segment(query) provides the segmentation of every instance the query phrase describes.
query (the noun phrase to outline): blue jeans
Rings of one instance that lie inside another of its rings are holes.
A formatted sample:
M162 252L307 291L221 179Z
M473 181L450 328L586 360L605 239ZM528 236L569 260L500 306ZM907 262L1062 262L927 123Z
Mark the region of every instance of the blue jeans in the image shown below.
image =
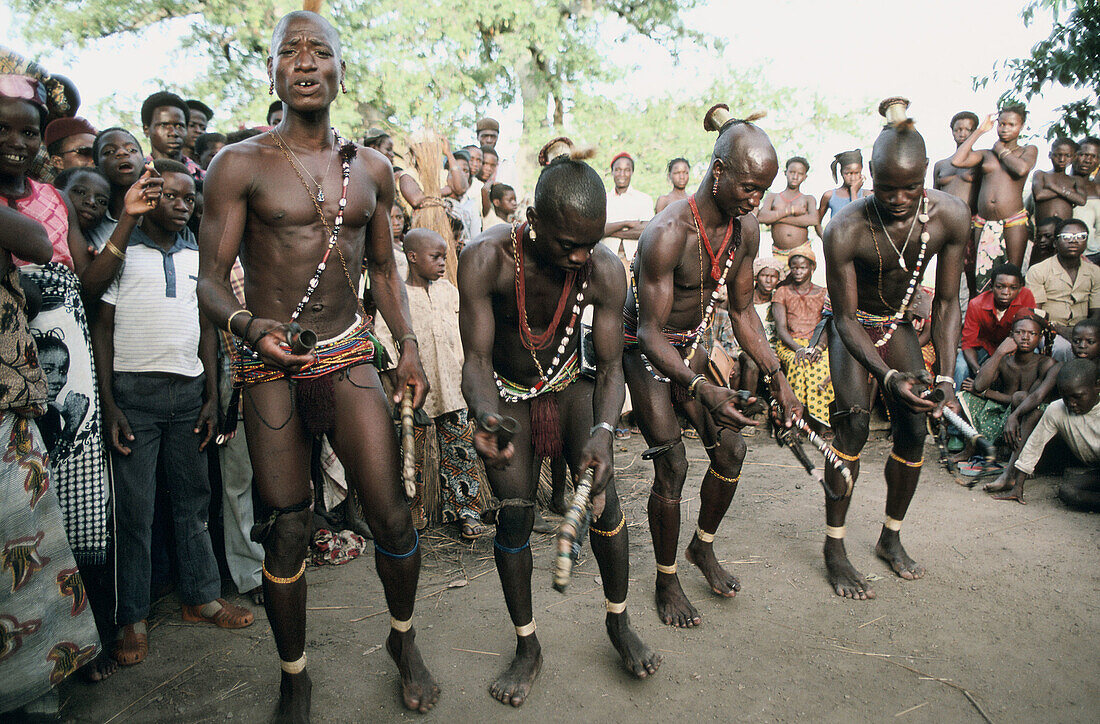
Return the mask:
M955 365L954 376L956 391L961 390L963 381L968 377L972 377L969 367L961 349L957 353ZM990 356L982 346L975 349L979 365L983 364Z
M199 451L200 436L193 431L203 401L204 377L189 378L138 373L115 373L113 383L115 402L127 418L135 440L127 444L132 450L127 457L112 450L116 497L118 588L118 626L132 624L147 617L150 605L150 544L156 488L156 469L159 456L164 455L180 579L179 594L184 604L195 605L208 603L220 596L220 576L212 548L207 519L211 493L206 456Z

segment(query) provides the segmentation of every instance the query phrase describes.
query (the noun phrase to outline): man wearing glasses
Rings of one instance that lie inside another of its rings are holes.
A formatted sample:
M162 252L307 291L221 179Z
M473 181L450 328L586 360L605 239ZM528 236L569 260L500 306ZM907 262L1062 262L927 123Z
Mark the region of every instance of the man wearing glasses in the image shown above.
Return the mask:
M1046 311L1050 323L1057 332L1053 348L1053 359L1063 362L1073 358L1071 342L1072 328L1076 322L1086 317L1100 318L1100 266L1081 260L1090 233L1084 222L1078 219L1066 219L1058 226L1054 242L1055 255L1031 267L1026 275L1026 285L1033 293L1037 307Z
M46 127L43 140L46 145L51 165L59 171L76 167L91 167L95 165L92 148L97 130L85 119L80 117L63 117L50 122Z

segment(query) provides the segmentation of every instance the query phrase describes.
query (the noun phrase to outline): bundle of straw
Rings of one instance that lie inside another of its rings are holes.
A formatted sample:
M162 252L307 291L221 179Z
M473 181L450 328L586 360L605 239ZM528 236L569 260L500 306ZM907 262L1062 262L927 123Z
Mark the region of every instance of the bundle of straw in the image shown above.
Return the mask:
M417 131L409 137L408 143L423 192L427 198L421 208L412 210L411 228L425 228L437 232L447 244L446 277L452 283L457 283L457 259L456 246L450 220L445 208L445 203L441 195L441 181L443 173L443 163L448 143L440 134L431 130Z

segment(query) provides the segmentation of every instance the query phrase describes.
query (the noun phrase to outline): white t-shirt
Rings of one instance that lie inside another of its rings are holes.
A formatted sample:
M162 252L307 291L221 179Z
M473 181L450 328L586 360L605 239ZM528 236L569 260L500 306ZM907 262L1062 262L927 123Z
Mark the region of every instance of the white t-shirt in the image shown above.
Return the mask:
M619 194L613 189L607 192L607 214L606 219L608 223L634 220L647 221L653 217L654 203L652 197L632 187L628 187L624 193ZM638 240L619 239L615 237L607 237L602 240L617 256L621 242L623 246L628 264L632 261L638 246Z
M173 246L166 254L140 229L135 229L130 236L125 263L101 299L115 308L114 335L114 370L120 372L161 372L196 377L204 372L198 353L200 326L196 292L199 260L198 246L193 235L186 227L177 236Z

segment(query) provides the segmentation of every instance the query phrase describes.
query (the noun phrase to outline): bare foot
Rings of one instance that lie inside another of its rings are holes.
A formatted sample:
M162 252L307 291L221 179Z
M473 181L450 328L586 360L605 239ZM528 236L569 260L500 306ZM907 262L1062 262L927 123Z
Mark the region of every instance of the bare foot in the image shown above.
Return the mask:
M536 507L534 522L532 528L533 532L546 534L549 533L556 533L558 528L556 524L545 519Z
M118 664L104 649L97 657L87 664L82 667L80 671L84 679L90 683L98 683L108 678L118 670Z
M568 509L568 505L563 491L559 494L555 492L552 496L549 505L550 511L558 515L564 516Z
M658 572L655 595L658 615L661 621L666 624L682 628L694 627L701 623L701 618L698 612L690 602L683 591L676 574L666 574Z
M880 538L876 546L876 554L890 565L894 572L900 577L907 580L914 580L924 577L925 569L920 565L910 558L900 542L900 535L898 531L891 530L884 527L881 533Z
M983 486L983 490L990 493L1003 492L1011 489L1013 486L1010 475L1011 469L1006 469L997 479Z
M628 615L625 611L620 614L607 613L605 622L609 638L618 652L625 667L635 678L644 678L655 673L662 662L661 656L653 651L641 641L630 625Z
M280 698L275 712L271 721L275 724L307 724L310 720L311 693L312 685L307 670L296 674L289 674L285 671L281 673L280 692Z
M734 597L740 589L740 584L738 579L723 568L716 559L712 544L702 542L696 533L685 552L687 560L698 567L715 593L725 597Z
M516 707L522 706L531 691L533 684L540 672L542 663L541 647L535 634L517 638L516 654L509 666L489 687L490 694L500 702Z
M1024 491L1022 485L1017 485L1003 490L1006 491L992 496L994 500L1009 501L1015 501L1023 505L1027 505L1024 499Z
M428 712L438 700L440 693L440 688L425 666L415 642L415 629L403 633L391 629L386 644L391 657L397 665L401 679L402 697L405 705L408 709L422 713Z
M836 594L843 597L861 600L874 599L875 594L864 577L849 562L842 539L826 537L824 548L824 555L827 571L827 577Z

